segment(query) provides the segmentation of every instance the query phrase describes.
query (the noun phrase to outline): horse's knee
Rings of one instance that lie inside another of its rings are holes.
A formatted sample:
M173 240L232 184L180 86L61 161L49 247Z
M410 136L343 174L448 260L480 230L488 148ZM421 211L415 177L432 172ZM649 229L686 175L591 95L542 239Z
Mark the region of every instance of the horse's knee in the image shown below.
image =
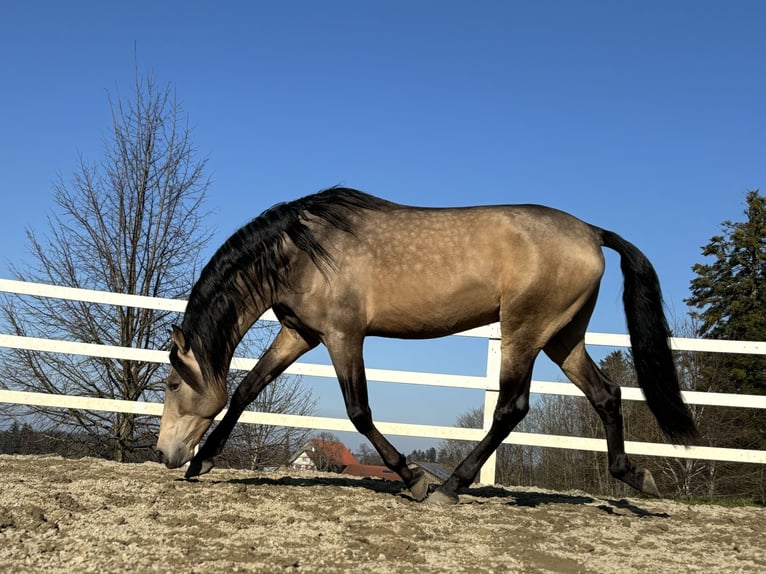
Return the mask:
M239 384L232 395L231 404L234 405L241 405L244 409L255 400L264 386L258 379L252 379L250 373Z
M515 426L526 416L530 409L529 395L522 395L515 400L503 405L498 404L493 415L493 423L502 427Z
M513 411L522 418L529 412L530 408L530 398L528 393L525 393L517 398L513 405Z
M233 404L240 404L245 406L252 402L251 398L251 394L249 386L246 387L244 384L240 384L235 390L232 395L231 402Z
M359 433L365 434L372 430L373 426L371 412L369 408L353 406L354 407L347 407L347 415L350 420Z

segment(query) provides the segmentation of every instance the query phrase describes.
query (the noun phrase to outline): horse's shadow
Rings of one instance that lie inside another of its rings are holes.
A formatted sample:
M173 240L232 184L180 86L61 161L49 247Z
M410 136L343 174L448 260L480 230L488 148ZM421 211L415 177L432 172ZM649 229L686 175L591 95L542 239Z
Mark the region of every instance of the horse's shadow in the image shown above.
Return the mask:
M464 503L484 504L494 500L503 499L508 506L537 508L546 505L559 505L590 506L610 515L629 513L639 517L669 518L668 513L657 513L637 505L635 501L595 497L585 494L571 494L529 490L516 490L495 486L477 486L465 489L460 493ZM284 476L276 478L265 476L256 477L214 480L213 484L227 484L253 486L283 486L312 488L319 487L335 487L362 488L378 494L388 494L415 502L406 486L402 482L375 479L337 476ZM436 489L438 485L432 484L429 489L429 493ZM466 497L470 497L468 501L464 501Z
M252 486L279 486L302 487L326 487L330 486L337 487L362 488L378 493L399 494L406 496L407 490L403 483L396 481L391 481L349 477L315 476L306 477L286 476L275 478L262 476L252 478L221 480L216 483L238 484Z
M587 494L571 494L542 491L527 490L521 491L492 486L482 486L467 489L462 493L481 499L511 498L507 505L522 507L538 507L550 504L561 504L579 506L591 506L611 515L617 515L624 511L640 517L669 518L668 513L657 513L641 507L632 502L625 499L617 500L591 496ZM479 499L475 502L481 503Z

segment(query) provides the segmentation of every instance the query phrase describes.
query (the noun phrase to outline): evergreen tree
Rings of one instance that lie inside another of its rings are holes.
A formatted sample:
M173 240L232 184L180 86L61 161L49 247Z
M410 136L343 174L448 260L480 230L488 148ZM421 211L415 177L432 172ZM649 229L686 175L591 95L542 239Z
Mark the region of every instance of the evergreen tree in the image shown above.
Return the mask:
M746 197L745 222L725 221L722 225L723 235L714 236L702 250L703 256L715 258L711 263L694 265L693 270L698 276L691 281L691 295L685 302L698 310L691 315L700 322L699 335L712 338L759 341L766 339L766 198L757 191L748 192ZM766 359L760 355L734 355L727 358L728 367L727 371L728 383L723 390L730 392L755 393L766 393Z
M713 261L694 265L693 269L697 276L691 282L691 296L685 301L695 310L690 314L698 326L696 335L711 338L754 341L766 341L766 198L756 190L746 193L745 221L739 222L725 221L722 225L722 234L714 236L702 249L702 254ZM707 353L700 355L695 371L702 382L697 386L711 391L748 394L766 394L766 356L756 355ZM713 407L707 408L701 430L714 446L757 449L766 449L766 413L752 409L732 409ZM750 495L763 496L764 471L749 465L711 464L709 468L710 496L724 494L737 496Z

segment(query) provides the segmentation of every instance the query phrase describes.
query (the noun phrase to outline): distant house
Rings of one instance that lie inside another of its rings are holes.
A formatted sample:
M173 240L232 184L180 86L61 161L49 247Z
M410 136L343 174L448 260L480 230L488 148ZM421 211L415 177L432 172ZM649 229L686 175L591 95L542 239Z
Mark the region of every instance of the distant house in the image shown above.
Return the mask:
M352 476L381 479L392 481L401 481L399 475L385 466L362 464L344 444L338 441L311 439L297 452L290 459L288 464L290 468L303 471L315 471L332 472ZM429 483L440 484L449 477L450 471L442 465L436 463L422 462L415 462L425 473Z
M380 479L394 481L402 481L399 475L385 466L357 464L353 464L347 466L341 473L345 475Z
M361 464L358 460L344 444L338 441L331 441L319 439L311 439L296 453L289 460L289 467L296 470L305 471L309 470L316 471L333 472L350 476L373 478L395 481L401 481L400 477L393 471L384 466L370 465Z
M364 477L376 478L393 481L401 481L400 476L389 468L384 466L357 464L359 465L349 465L343 470L342 474ZM443 465L436 463L417 461L409 464L417 465L424 473L429 484L440 484L449 478L451 473L449 469Z
M449 478L452 471L442 464L431 462L415 461L413 462L425 472L428 482L434 484L441 484Z
M288 467L298 470L312 470L341 473L348 465L360 465L360 463L347 447L342 442L317 439L311 439L296 453L289 460Z

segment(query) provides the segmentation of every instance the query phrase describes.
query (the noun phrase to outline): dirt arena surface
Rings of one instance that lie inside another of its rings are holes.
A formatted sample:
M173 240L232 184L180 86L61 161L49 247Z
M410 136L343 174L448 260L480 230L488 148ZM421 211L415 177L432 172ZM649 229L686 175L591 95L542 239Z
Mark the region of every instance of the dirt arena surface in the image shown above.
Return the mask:
M157 464L125 465L94 459L66 460L59 457L4 456L0 456L0 572L157 572L190 573L217 572L301 572L338 573L343 572L588 573L766 572L766 511L760 507L728 508L709 505L691 506L663 500L596 498L579 492L557 493L536 489L483 487L470 490L455 507L444 507L415 503L398 484L326 474L264 473L216 469L196 482L181 481L181 470L170 471Z

